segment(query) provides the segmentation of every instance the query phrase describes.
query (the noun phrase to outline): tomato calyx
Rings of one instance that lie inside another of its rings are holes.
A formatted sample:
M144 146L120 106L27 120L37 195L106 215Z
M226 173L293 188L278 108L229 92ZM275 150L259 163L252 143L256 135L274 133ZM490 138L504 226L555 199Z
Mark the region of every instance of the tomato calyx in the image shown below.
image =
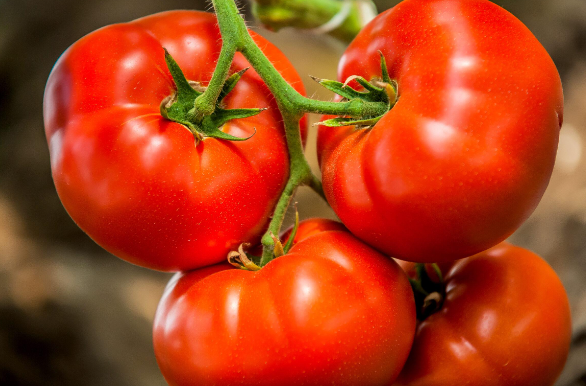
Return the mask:
M265 265L260 265L261 257L249 252L245 252L244 248L249 246L249 244L245 243L239 246L238 251L232 251L228 254L227 259L230 264L238 268L251 271L258 271ZM270 234L274 242L273 253L273 259L287 254L293 246L293 242L297 233L299 226L299 215L296 209L295 223L289 235L285 244L271 232ZM286 237L283 234L281 238ZM252 250L254 252L256 248Z
M212 113L201 118L196 118L195 101L206 89L198 82L187 80L180 67L165 48L165 59L169 70L173 78L176 88L175 92L161 101L160 112L164 118L184 125L191 131L198 142L207 137L222 139L232 141L244 141L253 136L243 138L230 135L221 130L222 126L231 120L255 116L266 109L258 108L226 109L221 107L222 101L236 85L248 68L242 70L231 75L225 82L215 105Z
M438 281L432 279L429 275L425 264L419 263L415 265L416 279L409 278L414 294L417 314L417 318L420 322L434 313L439 311L442 307L445 296L445 287L442 274L437 264L429 264L437 277Z
M227 259L230 264L238 268L239 268L251 271L257 271L261 269L247 254L244 250L244 247L250 244L244 243L239 246L238 251L232 251L228 253Z
M381 111L366 112L364 117L357 119L353 117L339 117L325 120L317 124L329 127L355 126L360 129L365 129L373 126L398 102L398 83L394 80L390 78L385 58L379 50L381 62L381 78L376 77L368 81L362 77L355 75L348 77L344 83L336 81L312 77L314 80L327 89L339 95L345 100L361 100L367 102L382 102L386 104L386 109L381 114ZM349 86L352 81L357 82L365 91L359 91Z

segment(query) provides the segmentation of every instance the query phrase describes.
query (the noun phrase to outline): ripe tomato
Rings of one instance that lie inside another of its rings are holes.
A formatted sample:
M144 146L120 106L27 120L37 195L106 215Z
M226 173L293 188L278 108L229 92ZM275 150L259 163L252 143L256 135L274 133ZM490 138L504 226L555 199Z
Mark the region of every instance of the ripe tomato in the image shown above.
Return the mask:
M389 385L394 381L407 358L415 330L415 312L413 294L406 276L396 263L375 251L352 236L349 232L326 230L298 242L287 254L275 259L257 272L234 269L225 263L186 273L179 273L170 281L157 310L154 325L154 349L161 370L168 383L173 386L212 385L344 385Z
M110 252L132 263L159 270L184 270L220 262L242 242L256 243L288 177L288 156L281 115L267 87L252 69L245 73L234 89L224 100L225 108L270 107L255 117L228 122L223 129L226 133L240 137L255 136L241 143L208 138L196 144L190 131L180 124L166 120L161 116L159 107L163 99L174 93L175 86L166 65L163 46L167 49L182 68L187 79L207 84L214 70L221 46L221 39L215 16L209 13L189 11L172 11L149 16L129 23L107 26L84 37L70 47L57 62L48 81L44 101L45 128L50 150L53 176L57 190L65 208L77 224L95 241ZM304 92L301 80L285 56L262 37L252 33L256 42L284 77L300 92ZM241 54L237 54L231 69L235 72L250 66Z
M551 267L538 256L527 250L503 242L489 250L456 262L447 272L445 279L446 296L441 309L419 323L411 355L394 386L443 386L464 385L487 386L552 386L563 368L568 353L571 337L571 323L569 302L561 282Z
M293 240L293 245L314 235L329 231L347 231L346 227L340 222L328 219L320 218L311 218L299 222L299 226ZM285 231L280 238L283 243L287 242L293 228L291 227Z
M407 0L380 15L364 28L344 53L339 66L339 79L343 81L352 75L359 75L368 80L381 76L380 51L386 60L390 76L398 82L399 102L370 129L357 130L353 127L333 128L323 127L319 130L318 145L326 197L341 220L356 236L390 256L410 261L437 262L466 257L486 249L505 239L532 213L548 184L554 163L563 112L563 97L560 79L554 64L545 50L527 28L511 14L487 0Z

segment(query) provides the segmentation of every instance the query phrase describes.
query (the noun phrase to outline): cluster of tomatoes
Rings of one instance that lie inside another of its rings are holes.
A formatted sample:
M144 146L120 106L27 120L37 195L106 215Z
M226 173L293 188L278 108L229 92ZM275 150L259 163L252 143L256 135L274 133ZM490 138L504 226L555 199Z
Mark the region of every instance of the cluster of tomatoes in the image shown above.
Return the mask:
M163 294L154 322L154 348L161 371L170 385L270 385L551 386L562 370L569 348L571 324L567 295L553 270L538 255L503 242L531 213L542 196L552 172L563 113L561 82L553 62L529 30L510 14L486 0L407 0L373 20L348 47L339 66L340 81L357 75L371 81L381 77L380 53L386 60L389 76L398 83L398 102L373 127L321 127L318 134L318 150L326 198L343 223L320 219L306 220L281 239L293 247L256 272L236 268L226 262L226 255L244 243L257 245L289 176L289 159L283 124L276 102L259 75L251 68L222 100L223 109L268 108L256 116L228 122L221 130L246 141L234 142L209 137L196 143L192 132L161 115L161 103L174 94L176 86L165 64L164 46L180 66L187 79L206 85L220 53L221 38L215 17L205 12L173 11L103 28L80 39L61 56L48 81L43 104L54 182L64 206L76 223L102 247L131 263L158 270L178 271ZM304 92L301 80L285 56L267 41L252 32L253 39L285 79L299 92ZM240 53L231 64L234 73L250 66Z

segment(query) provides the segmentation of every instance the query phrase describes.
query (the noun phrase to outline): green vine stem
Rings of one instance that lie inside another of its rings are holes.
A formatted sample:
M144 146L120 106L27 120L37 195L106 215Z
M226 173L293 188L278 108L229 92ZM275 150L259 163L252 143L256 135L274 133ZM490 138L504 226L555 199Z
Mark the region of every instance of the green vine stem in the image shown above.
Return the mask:
M350 42L368 21L372 15L376 13L376 8L371 0L251 0L253 16L266 28L275 31L285 27L293 27L297 29L312 31L316 33L325 33L345 42Z
M196 99L196 109L201 118L211 113L207 107L216 104L236 51L241 52L267 85L274 96L283 118L290 160L290 172L288 181L276 206L267 230L262 238L263 250L260 266L264 266L273 259L274 242L271 234L278 235L287 209L297 187L305 184L324 197L323 189L319 180L312 172L304 155L301 137L299 130L299 122L305 113L312 113L354 117L383 115L389 108L387 103L371 102L358 99L341 102L316 101L301 95L290 85L285 80L261 51L248 32L244 21L233 0L212 0L216 13L223 42L221 53L213 76L205 92Z
M213 74L208 86L209 93L206 91L195 100L195 115L197 120L202 120L204 117L213 113L216 103L219 97L229 72L236 50L233 45L228 42L222 44L222 46L216 69Z

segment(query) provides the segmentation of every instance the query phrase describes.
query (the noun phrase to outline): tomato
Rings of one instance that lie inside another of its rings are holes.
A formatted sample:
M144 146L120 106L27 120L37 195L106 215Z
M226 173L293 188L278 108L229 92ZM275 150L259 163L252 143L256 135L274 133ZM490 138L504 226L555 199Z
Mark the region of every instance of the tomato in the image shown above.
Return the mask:
M120 258L145 267L169 271L191 269L225 260L227 253L243 242L256 243L288 178L288 155L281 115L267 87L252 69L245 73L234 89L224 100L225 108L270 107L257 116L228 122L223 128L225 132L238 137L255 136L241 143L209 138L197 143L186 126L162 118L159 106L164 99L174 93L175 86L165 62L164 46L181 67L187 79L207 84L214 70L221 46L221 39L215 16L209 13L190 11L173 11L153 15L128 23L108 26L89 34L72 45L57 62L48 81L44 101L44 118L54 181L63 205L77 224L97 243ZM254 39L282 75L300 92L304 92L301 80L286 57L264 38L252 33ZM250 66L241 54L237 54L231 70L235 72Z
M440 262L469 256L495 245L506 238L532 213L548 184L554 163L563 113L563 96L559 75L549 55L527 28L511 14L487 0L405 0L394 8L381 14L363 29L345 52L339 64L339 81L358 74L368 80L381 77L380 50L386 61L390 77L398 82L398 102L372 128L358 130L354 127L319 128L318 145L325 195L342 222L358 237L386 254L400 259L422 262Z
M346 227L340 222L328 219L320 218L309 218L311 219L306 219L300 222L293 241L293 245L314 235L329 231L347 231ZM292 226L282 234L281 239L283 243L287 242L294 226Z
M445 279L446 296L441 309L419 323L411 355L394 386L444 386L463 385L486 386L552 386L562 370L568 354L571 337L571 319L568 299L562 284L553 269L537 255L527 250L505 243L484 252L456 262L447 272Z
M173 386L214 385L353 385L389 385L394 381L407 358L415 330L415 311L413 294L406 276L396 263L375 251L352 236L349 232L324 230L295 244L289 253L275 259L256 272L235 269L225 263L186 273L177 273L170 282L157 309L154 325L154 347L158 363L168 383Z

